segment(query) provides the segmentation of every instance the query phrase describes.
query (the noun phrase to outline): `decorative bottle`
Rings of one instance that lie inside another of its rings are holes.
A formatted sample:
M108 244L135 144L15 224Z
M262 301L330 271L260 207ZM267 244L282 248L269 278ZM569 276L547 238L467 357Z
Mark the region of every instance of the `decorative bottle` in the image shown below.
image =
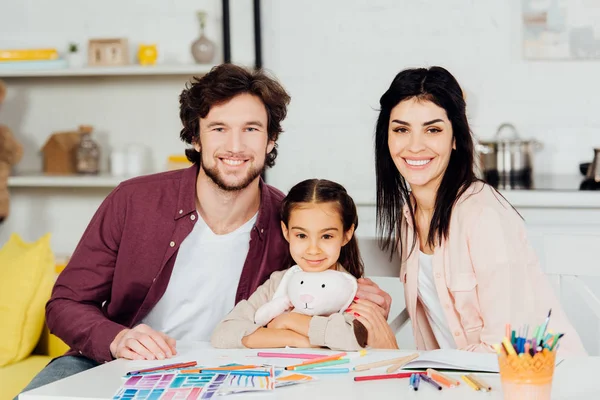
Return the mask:
M215 52L215 46L214 42L209 39L205 36L205 30L207 13L203 11L199 11L197 15L200 27L200 34L199 38L192 43L191 48L191 52L193 57L197 63L203 64L207 63L211 63L214 58Z
M92 127L88 126L80 126L79 130L81 134L81 139L76 151L76 171L80 174L99 174L100 164L100 147L91 137Z

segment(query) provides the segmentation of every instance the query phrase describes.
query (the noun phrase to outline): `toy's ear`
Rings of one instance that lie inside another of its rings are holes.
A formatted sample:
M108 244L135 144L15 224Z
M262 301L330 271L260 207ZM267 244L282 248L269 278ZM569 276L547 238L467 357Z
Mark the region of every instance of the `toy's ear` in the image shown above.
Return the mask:
M280 297L288 296L287 290L288 284L292 276L296 273L302 271L302 270L298 265L294 265L286 271L283 277L272 298L273 299Z
M345 311L350 306L353 301L358 289L358 285L357 281L355 277L348 273L342 272L343 277L348 280L350 284L352 289L346 302L339 312L341 313Z

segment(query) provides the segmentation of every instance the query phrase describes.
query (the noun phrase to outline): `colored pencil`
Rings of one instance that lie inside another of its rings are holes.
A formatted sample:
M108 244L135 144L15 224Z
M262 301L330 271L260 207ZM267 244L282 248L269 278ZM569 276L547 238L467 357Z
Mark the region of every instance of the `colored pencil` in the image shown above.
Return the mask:
M434 387L438 390L442 390L442 386L441 386L431 378L425 374L424 374L422 375L421 376L422 381L423 380Z
M415 384L414 386L415 378L415 374L411 374L409 381L409 388L414 390L418 390L416 389L415 388Z
M421 374L413 374L414 376L414 378L413 387L416 392L419 388L419 386Z
M450 388L455 387L460 385L460 382L434 369L430 368L426 370L428 376L440 383Z
M252 365L237 365L233 366L216 367L210 368L199 368L191 369L180 371L182 373L201 373L201 372L210 370L211 371L230 371L257 368L261 367L262 366Z
M476 391L479 391L480 389L480 387L470 380L466 375L462 375L461 378L472 388Z
M508 355L515 355L516 353L515 349L508 338L505 337L502 342Z
M354 371L365 371L374 368L391 365L397 364L403 362L404 359L406 359L406 355L405 357L401 357L392 359L385 360L369 363L357 365L358 366L354 367Z
M270 372L268 371L250 370L232 370L230 371L225 371L227 372L231 375L252 376L270 376ZM219 370L203 369L202 372L207 373L215 373L224 372L223 370Z
M351 369L347 368L319 368L317 369L310 369L302 370L303 375L304 374L332 374L345 373L349 373Z
M336 359L338 360L333 360L320 363L310 364L298 366L294 366L293 370L298 371L302 371L310 369L314 369L324 367L342 364L348 363L351 361L348 359Z
M552 351L557 347L558 342L564 335L564 333L562 333L558 335L553 342L549 350Z
M473 374L468 374L467 377L469 379L478 386L479 386L480 390L482 390L488 392L492 390L491 386L484 381L480 377L476 376Z
M391 373L392 373L400 369L407 364L420 356L416 353L406 357L405 356L403 360L399 362L394 364L388 368L387 368L386 372Z
M127 375L133 375L143 373L158 371L174 369L193 367L193 366L197 365L197 361L193 361L189 362L184 362L164 365L162 366L144 369L133 371L128 372Z
M328 356L317 358L302 362L303 363L292 365L284 368L287 370L292 370L296 367L310 364L314 364L338 359L346 355L346 354L347 353L343 352L341 353L335 354Z
M273 358L285 358L308 359L315 359L322 358L324 354L318 354L296 353L288 353L268 352L258 352L257 355L258 357Z
M402 373L389 374L375 375L371 375L354 377L354 381L367 381L375 380L398 379L409 378L414 374L416 373L412 372L404 372ZM422 372L418 372L415 374L425 374Z
M552 311L552 309L550 309L547 317L543 325L543 328L541 329L540 330L538 338L538 341L542 339L545 336L548 326Z

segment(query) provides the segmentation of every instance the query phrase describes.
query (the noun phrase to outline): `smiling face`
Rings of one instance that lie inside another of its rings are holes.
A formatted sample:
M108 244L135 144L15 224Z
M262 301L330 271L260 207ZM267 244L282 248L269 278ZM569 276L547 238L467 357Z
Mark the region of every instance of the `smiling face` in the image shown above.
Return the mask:
M429 101L412 98L401 102L391 110L388 137L388 145L391 156L399 172L412 187L429 187L438 188L449 163L454 144L452 126L444 109Z
M289 243L291 256L299 267L306 272L318 272L334 268L339 258L341 249L352 238L354 227L344 233L342 220L335 203L298 203L291 212L287 227L284 222L281 223L284 236Z
M199 142L194 145L197 151L201 152L201 171L209 177L219 188L229 191L243 190L259 176L264 168L266 155L274 148L274 142L268 140L267 127L268 119L266 109L262 101L258 97L248 94L241 94L224 103L212 107L206 117L200 119L200 129Z

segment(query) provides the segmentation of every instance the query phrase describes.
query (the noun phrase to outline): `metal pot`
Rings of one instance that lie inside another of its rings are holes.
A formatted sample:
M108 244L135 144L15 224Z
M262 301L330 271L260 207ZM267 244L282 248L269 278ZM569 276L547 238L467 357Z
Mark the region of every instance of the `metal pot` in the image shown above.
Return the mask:
M586 179L581 183L580 188L582 190L600 190L600 148L594 148L594 158L592 162L588 167L586 177Z
M493 141L481 141L476 146L476 150L479 154L478 158L483 174L483 178L492 185L501 189L510 189L531 188L533 181L533 152L542 148L542 143L535 140L521 140L515 126L509 123L504 123L499 126ZM502 133L506 131L510 131L510 137Z

